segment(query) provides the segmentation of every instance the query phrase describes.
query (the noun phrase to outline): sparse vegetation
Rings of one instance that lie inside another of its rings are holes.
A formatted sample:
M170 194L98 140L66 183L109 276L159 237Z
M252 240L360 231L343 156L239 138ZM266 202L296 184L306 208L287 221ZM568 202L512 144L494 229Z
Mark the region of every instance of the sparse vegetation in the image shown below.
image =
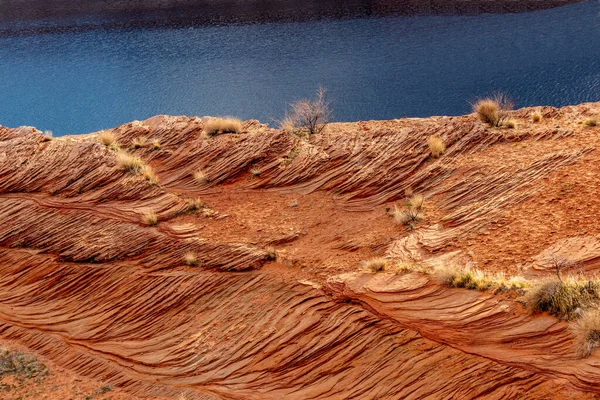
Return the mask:
M141 169L142 174L147 181L151 184L156 186L159 182L158 178L153 169L148 165L143 165Z
M15 352L5 349L0 349L0 378L7 376L12 376L20 382L22 382L27 379L33 379L40 380L46 377L49 372L46 366L34 356L30 354Z
M600 347L600 310L595 309L587 312L582 315L582 317L572 324L572 330L575 335L576 351L580 357L588 357L596 348Z
M593 280L579 280L572 277L569 277L562 280L547 280L541 281L532 287L526 294L525 300L528 310L533 313L538 312L547 312L561 319L572 319L577 317L586 309L597 303L600 297L600 282Z
M396 223L405 226L410 230L414 229L416 225L421 219L421 212L423 207L424 199L422 195L418 194L413 194L410 198L405 201L403 210L396 205L394 206L394 210L392 214Z
M259 177L261 174L261 170L257 168L254 168L250 170L250 173L255 177Z
M267 259L271 261L275 261L277 259L277 255L276 251L274 247L270 247L266 249L267 253Z
M436 270L436 274L441 283L452 287L483 291L493 289L506 291L509 290L516 290L525 288L528 284L524 278L518 277L511 277L507 279L503 274L499 273L491 274L468 266L460 267L454 265L450 265Z
M53 138L53 132L50 130L45 130L43 133L42 137L42 141L46 142L47 141L51 141Z
M472 105L474 111L482 122L488 124L492 127L500 127L505 122L509 115L509 111L513 109L514 105L508 98L507 96L501 93L497 93L488 98L480 99Z
M198 258L194 252L187 252L184 256L183 258L184 262L187 266L197 266L199 265L199 261Z
M158 224L159 218L157 214L155 212L149 211L142 216L142 222L147 225L150 226L154 226Z
M280 128L286 132L295 133L300 133L317 134L322 132L325 128L330 119L332 112L331 103L327 98L327 91L321 86L317 92L316 98L312 100L306 99L297 100L290 105L285 117L280 124Z
M188 210L191 211L198 211L204 208L205 206L203 202L198 198L194 199L185 201L188 203Z
M153 150L160 150L162 146L159 140L154 140L151 146Z
M375 273L380 272L385 270L389 263L387 259L380 257L365 261L364 268L368 271Z
M105 146L109 147L116 144L115 135L110 131L100 131L97 135L99 142Z
M136 149L146 147L147 143L147 139L148 140L146 136L142 136L135 138L132 142L132 146Z
M596 127L598 124L597 120L594 118L587 118L589 119L585 120L584 124L589 127Z
M543 115L538 111L537 111L532 114L532 121L535 123L537 123L541 121L543 117Z
M512 129L516 128L517 123L516 122L514 119L508 119L504 124L505 127L509 129Z
M206 173L202 170L197 170L193 172L193 178L197 183L201 184L205 184L209 182L209 179Z
M445 152L446 148L445 144L441 138L437 136L430 136L427 143L432 156L432 157L437 158L443 154Z
M204 131L207 135L214 136L222 134L237 134L241 133L243 128L242 123L239 119L235 118L227 117L229 118L213 118L208 121L204 126Z
M144 166L143 160L137 156L128 153L124 151L118 152L116 157L117 163L117 167L122 170L127 171L131 173L136 174L141 171Z

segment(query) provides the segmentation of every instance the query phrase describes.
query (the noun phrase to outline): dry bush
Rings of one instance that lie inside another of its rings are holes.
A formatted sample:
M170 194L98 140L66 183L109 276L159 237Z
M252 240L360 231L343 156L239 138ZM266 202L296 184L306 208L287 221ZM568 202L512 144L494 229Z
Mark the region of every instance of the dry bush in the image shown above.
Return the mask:
M204 171L199 169L193 172L193 178L196 182L201 184L205 184L209 182L209 179L207 175Z
M146 136L141 136L136 138L132 141L132 145L135 149L140 148L146 147L147 143L148 140Z
M581 357L588 357L596 348L600 347L600 310L591 310L584 313L579 320L576 321L572 326L573 333L575 334L576 352Z
M472 106L473 110L481 121L488 124L492 127L500 127L509 116L509 111L513 109L514 105L507 97L507 96L501 93L497 93L491 97L477 100Z
M267 253L267 259L271 261L275 261L277 259L277 255L276 251L274 247L270 247L266 249Z
M45 130L43 133L42 137L42 141L46 142L47 141L51 141L53 138L53 132L50 130Z
M257 168L254 168L250 170L250 172L253 176L258 177L261 175L261 170Z
M150 226L154 226L158 224L159 218L157 214L151 211L146 213L142 216L142 222L147 225Z
M128 153L124 151L121 151L117 153L116 159L117 163L117 168L126 171L136 174L144 167L143 161L137 156Z
M160 150L162 146L159 140L154 140L151 145L153 150Z
M492 274L467 266L463 267L459 267L455 265L449 265L436 269L436 274L441 283L452 287L483 291L493 289L506 291L511 290L523 289L528 286L528 282L523 277L512 277L507 279L502 273L496 273Z
M585 120L584 124L589 127L596 127L598 124L597 120L594 118L590 118L586 120Z
M242 123L239 119L235 118L228 117L226 118L211 118L204 126L204 131L207 135L214 136L222 134L238 134L242 132Z
M382 271L384 271L388 265L389 261L387 259L380 257L365 261L367 262L364 264L364 268L368 271L375 273Z
M430 136L427 143L432 155L434 158L438 158L440 156L445 152L446 148L445 144L441 138L437 136Z
M33 355L29 354L14 352L3 348L0 352L0 379L6 376L11 376L21 384L23 384L26 379L34 379L39 381L45 378L49 373L48 368ZM0 390L2 390L2 386L0 383Z
M151 184L154 185L158 185L159 181L157 176L153 170L149 165L144 165L141 169L142 174L147 181Z
M394 220L397 224L405 226L410 230L414 229L416 225L421 219L421 212L423 207L424 199L422 195L418 194L412 194L412 196L405 201L403 210L396 205L394 206L394 210L392 213Z
M191 211L198 211L204 208L205 206L203 202L198 198L191 200L186 200L186 201L188 205L188 210Z
M403 260L393 265L388 267L387 270L396 274L402 274L414 272L417 272L428 275L433 273L434 271L432 267L428 265L421 264L410 260Z
M116 142L114 133L110 131L100 131L97 135L97 137L100 143L108 147L115 144Z
M532 115L532 121L535 123L537 123L541 121L543 117L543 115L539 112L534 112Z
M504 126L509 129L513 129L516 128L516 121L514 119L510 119L504 123Z
M303 133L314 134L321 133L325 128L331 117L332 112L331 103L327 98L327 92L325 88L320 87L317 92L316 98L312 100L306 99L298 100L291 104L286 115L280 124L280 128L285 131L291 132L295 132L299 131Z
M188 252L184 255L183 259L184 263L188 266L197 266L199 265L199 261L198 258L194 252Z
M570 277L563 280L545 280L538 283L529 290L526 295L525 300L528 310L533 313L538 312L547 312L561 319L571 319L578 316L582 310L588 308L596 303L600 297L600 282L593 280L580 280Z

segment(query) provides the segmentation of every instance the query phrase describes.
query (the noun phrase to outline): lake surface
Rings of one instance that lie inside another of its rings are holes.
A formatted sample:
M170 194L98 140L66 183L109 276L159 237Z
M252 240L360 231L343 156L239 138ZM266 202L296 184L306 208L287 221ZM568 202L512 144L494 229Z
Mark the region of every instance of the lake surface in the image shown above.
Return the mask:
M560 8L523 14L443 16L352 17L301 21L190 25L150 28L107 29L101 25L83 30L47 30L43 33L0 34L0 124L7 126L30 125L53 131L55 135L91 132L159 114L184 115L230 115L269 122L283 116L287 104L298 98L312 96L320 84L327 88L333 101L335 120L342 121L463 114L469 112L469 102L498 90L508 93L519 106L540 105L560 106L588 101L600 101L600 2L594 0Z

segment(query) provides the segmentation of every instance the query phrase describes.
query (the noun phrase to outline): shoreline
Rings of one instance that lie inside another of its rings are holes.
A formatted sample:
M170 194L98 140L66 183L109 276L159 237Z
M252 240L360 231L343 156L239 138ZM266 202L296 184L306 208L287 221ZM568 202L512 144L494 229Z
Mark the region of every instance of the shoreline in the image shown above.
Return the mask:
M304 21L323 19L340 19L368 17L431 15L463 15L521 13L554 8L587 1L583 0L495 0L455 0L451 1L437 0L352 0L348 1L334 0L311 0L300 3L295 0L205 0L200 2L192 0L147 1L137 0L111 0L82 4L77 0L58 0L49 2L30 0L4 0L0 17L0 37L13 34L46 33L66 31L86 31L101 27L106 29L157 28L172 26L215 25L224 24Z

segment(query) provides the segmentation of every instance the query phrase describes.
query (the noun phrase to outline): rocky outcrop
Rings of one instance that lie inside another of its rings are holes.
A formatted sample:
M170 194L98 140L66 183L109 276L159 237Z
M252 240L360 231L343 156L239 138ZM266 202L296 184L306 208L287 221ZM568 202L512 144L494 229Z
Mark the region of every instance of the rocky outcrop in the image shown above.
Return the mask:
M404 275L356 273L361 260L379 256L434 265L468 260L490 271L513 271L500 262L509 255L542 277L555 273L533 261L544 250L567 253L594 269L595 244L581 245L579 237L597 236L595 221L582 215L573 226L571 211L600 207L587 191L597 186L599 130L581 125L583 117L600 112L600 104L540 109L546 117L539 125L529 122L530 108L513 112L517 129L488 129L472 116L331 124L323 134L305 139L246 120L241 134L208 137L202 133L206 118L160 116L112 128L117 144L153 168L159 183L117 168L116 151L99 143L96 134L49 139L32 127L0 130L0 340L18 343L74 373L114 385L134 396L200 399L305 399L491 398L508 399L593 398L598 395L597 353L582 360L575 355L573 337L566 323L546 315L527 315L516 295L485 293L442 287L433 276L414 273ZM402 202L408 189L425 194L424 218L412 232L394 224L389 212ZM547 215L558 215L550 228L555 234L533 242L524 231L531 225L544 232ZM439 135L447 144L447 152L436 160L429 155L427 137ZM584 187L564 193L560 183L572 176ZM158 215L156 226L143 221L149 212ZM207 180L193 179L199 169ZM194 264L185 260L190 252L196 257Z

